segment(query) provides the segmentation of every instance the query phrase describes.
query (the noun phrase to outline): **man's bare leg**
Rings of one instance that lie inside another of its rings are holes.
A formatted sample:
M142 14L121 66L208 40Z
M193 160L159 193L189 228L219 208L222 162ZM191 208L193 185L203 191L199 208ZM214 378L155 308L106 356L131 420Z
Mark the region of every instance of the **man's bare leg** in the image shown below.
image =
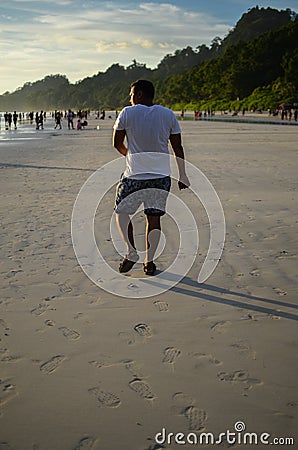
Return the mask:
M119 266L119 272L124 273L128 272L139 259L135 246L134 241L133 230L133 226L131 222L128 214L116 214L116 222L120 235L124 242L127 248L127 252L123 260Z
M154 257L156 252L160 237L161 225L159 216L153 216L147 215L146 218L147 219L146 224L146 260L144 264L144 270L146 274L150 275L154 274L156 268L153 262Z
M125 244L126 245L127 255L134 254L136 253L135 243L134 242L133 227L132 223L128 214L119 213L121 214L116 214L116 222L120 236Z

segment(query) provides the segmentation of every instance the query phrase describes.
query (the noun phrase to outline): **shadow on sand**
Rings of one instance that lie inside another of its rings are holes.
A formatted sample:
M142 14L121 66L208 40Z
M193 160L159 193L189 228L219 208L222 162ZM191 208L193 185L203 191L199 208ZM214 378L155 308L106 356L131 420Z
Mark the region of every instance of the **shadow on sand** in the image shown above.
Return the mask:
M234 307L241 308L261 313L298 321L298 314L281 310L275 308L288 308L293 311L298 310L298 305L277 300L270 299L234 291L204 283L200 284L190 277L184 277L177 285L171 288L171 290L179 294L191 296L191 297L226 305ZM162 284L157 281L155 282L151 277L150 282L156 283L156 285ZM170 273L168 278L172 278ZM229 297L236 297L233 299Z

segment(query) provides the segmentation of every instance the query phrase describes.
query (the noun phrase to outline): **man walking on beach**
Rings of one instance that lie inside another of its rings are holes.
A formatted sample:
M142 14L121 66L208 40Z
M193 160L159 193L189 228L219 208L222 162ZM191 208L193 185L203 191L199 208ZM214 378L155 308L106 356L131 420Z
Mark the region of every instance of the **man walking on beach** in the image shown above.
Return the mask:
M144 274L153 275L157 269L153 259L159 240L161 225L160 217L164 215L167 197L171 184L168 142L170 141L176 160L179 179L178 184L179 190L187 188L190 184L185 171L184 154L181 138L181 130L174 113L170 110L159 105L153 104L154 94L154 85L148 80L138 80L131 85L130 98L131 106L124 108L119 114L114 125L113 145L126 159L126 167L117 188L115 204L116 222L121 236L127 246L127 253L119 267L119 273L128 272L138 260L138 256L134 242L133 227L129 216L135 213L141 203L144 203L144 212L146 216L146 258L143 266ZM127 146L123 143L126 137Z

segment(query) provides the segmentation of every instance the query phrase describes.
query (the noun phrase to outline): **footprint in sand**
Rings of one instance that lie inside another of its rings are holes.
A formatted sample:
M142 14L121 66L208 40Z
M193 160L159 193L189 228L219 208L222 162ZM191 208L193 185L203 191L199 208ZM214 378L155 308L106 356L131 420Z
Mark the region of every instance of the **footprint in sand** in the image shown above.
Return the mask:
M268 235L263 237L263 240L275 240L279 237L278 236L277 234L271 234L273 235Z
M48 302L43 302L41 303L33 309L31 310L31 314L37 316L41 315L47 311L49 308L50 310L50 306Z
M260 277L260 270L258 269L254 269L248 273L252 276L258 277L259 275Z
M273 289L277 295L282 296L287 295L287 292L279 288L276 287L274 288Z
M80 440L74 449L75 450L92 450L93 447L94 449L94 444L96 443L97 439L91 436L87 436L89 437L85 437Z
M169 310L169 306L167 302L163 301L160 301L158 300L154 302L154 304L158 309L161 312L167 312Z
M121 366L123 365L123 362L119 361L121 362L106 361L103 359L98 359L100 360L95 360L89 361L89 364L98 369L104 368L108 368L112 367Z
M103 361L97 360L99 361L95 360L93 361L89 361L89 364L98 369L105 368L103 367L108 367L112 366L112 364L110 365L107 363Z
M164 351L164 357L162 361L163 363L167 363L171 364L175 363L176 359L180 356L181 352L180 350L174 347L167 347Z
M251 347L243 342L240 341L230 345L233 348L237 349L239 352L241 354L250 358L254 360L256 360L256 352L250 348ZM257 320L252 317L251 320Z
M244 273L241 272L236 274L236 278L241 278L245 276Z
M4 352L0 351L0 362L11 363L17 362L21 360L22 358L21 356L17 355L10 355L8 350L6 348Z
M10 330L9 326L5 320L4 319L0 319L0 329L2 333L6 336L7 336Z
M95 387L90 389L89 388L88 392L96 397L99 403L99 406L103 407L116 408L120 406L121 402L120 398L116 395L116 394L104 391L97 387Z
M48 270L48 275L52 275L55 276L59 273L59 269L58 268L55 268L51 269L49 272Z
M101 303L102 302L101 297L94 297L96 298L92 298L89 302L90 305L97 305Z
M78 332L67 327L60 327L58 328L62 333L64 337L65 337L69 340L75 340L79 338L80 338L81 335Z
M248 390L255 386L264 384L261 380L254 378L250 377L248 372L242 370L238 370L236 371L231 373L223 372L218 373L218 377L220 381L226 381L232 383L232 384L237 383L244 383L246 391L247 390Z
M59 288L60 292L64 293L68 293L72 291L72 289L70 285L66 282L65 283L59 284Z
M294 401L291 401L286 404L287 407L296 408L298 407L298 402Z
M184 410L183 415L187 418L188 422L188 429L191 431L203 431L205 428L205 423L207 420L208 416L205 410L199 409L195 406L189 406Z
M142 399L151 400L155 399L157 397L156 396L152 391L151 387L145 382L139 379L132 380L134 381L129 382L129 387L139 395Z
M4 405L5 404L12 399L17 395L17 393L15 385L11 384L9 379L4 380L0 379L0 406Z
M221 334L226 332L231 325L231 322L229 321L220 321L218 322L217 322L210 327L211 331Z
M252 238L255 238L257 235L256 234L252 232L248 232L248 236Z
M152 336L152 332L150 326L146 324L140 323L135 326L134 329L138 334L139 336L146 337L148 338Z
M22 270L11 270L5 277L5 279L14 277L16 275L19 273L21 273L24 271Z
M174 413L185 416L188 422L188 429L191 431L202 431L205 427L205 423L207 420L208 416L206 411L197 407L196 404L197 402L190 396L181 392L179 392L174 394L172 398L174 403L173 407L171 408Z
M52 327L55 326L55 322L52 320L48 319L44 321L45 325Z
M249 376L247 372L240 370L234 372L233 373L221 372L217 375L220 380L220 381L237 382L246 382Z
M57 370L61 364L65 359L65 356L63 355L58 355L51 358L47 361L44 363L40 365L40 370L45 373L49 374Z
M214 356L210 354L200 353L194 353L190 355L199 361L196 365L196 369L197 367L201 367L205 365L215 365L217 366L222 364L222 362L214 357Z

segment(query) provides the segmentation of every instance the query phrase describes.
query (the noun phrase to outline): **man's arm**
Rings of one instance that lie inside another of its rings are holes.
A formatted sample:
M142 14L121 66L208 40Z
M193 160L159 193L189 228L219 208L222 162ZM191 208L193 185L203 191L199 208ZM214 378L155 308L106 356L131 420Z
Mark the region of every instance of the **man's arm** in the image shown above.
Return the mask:
M179 178L178 185L179 190L184 189L190 186L190 183L185 170L185 165L184 152L182 144L181 135L180 133L176 134L171 134L169 139L175 156L177 165Z
M126 135L126 131L124 130L114 130L113 137L113 145L122 155L126 156L127 152L127 148L124 144L124 140Z

